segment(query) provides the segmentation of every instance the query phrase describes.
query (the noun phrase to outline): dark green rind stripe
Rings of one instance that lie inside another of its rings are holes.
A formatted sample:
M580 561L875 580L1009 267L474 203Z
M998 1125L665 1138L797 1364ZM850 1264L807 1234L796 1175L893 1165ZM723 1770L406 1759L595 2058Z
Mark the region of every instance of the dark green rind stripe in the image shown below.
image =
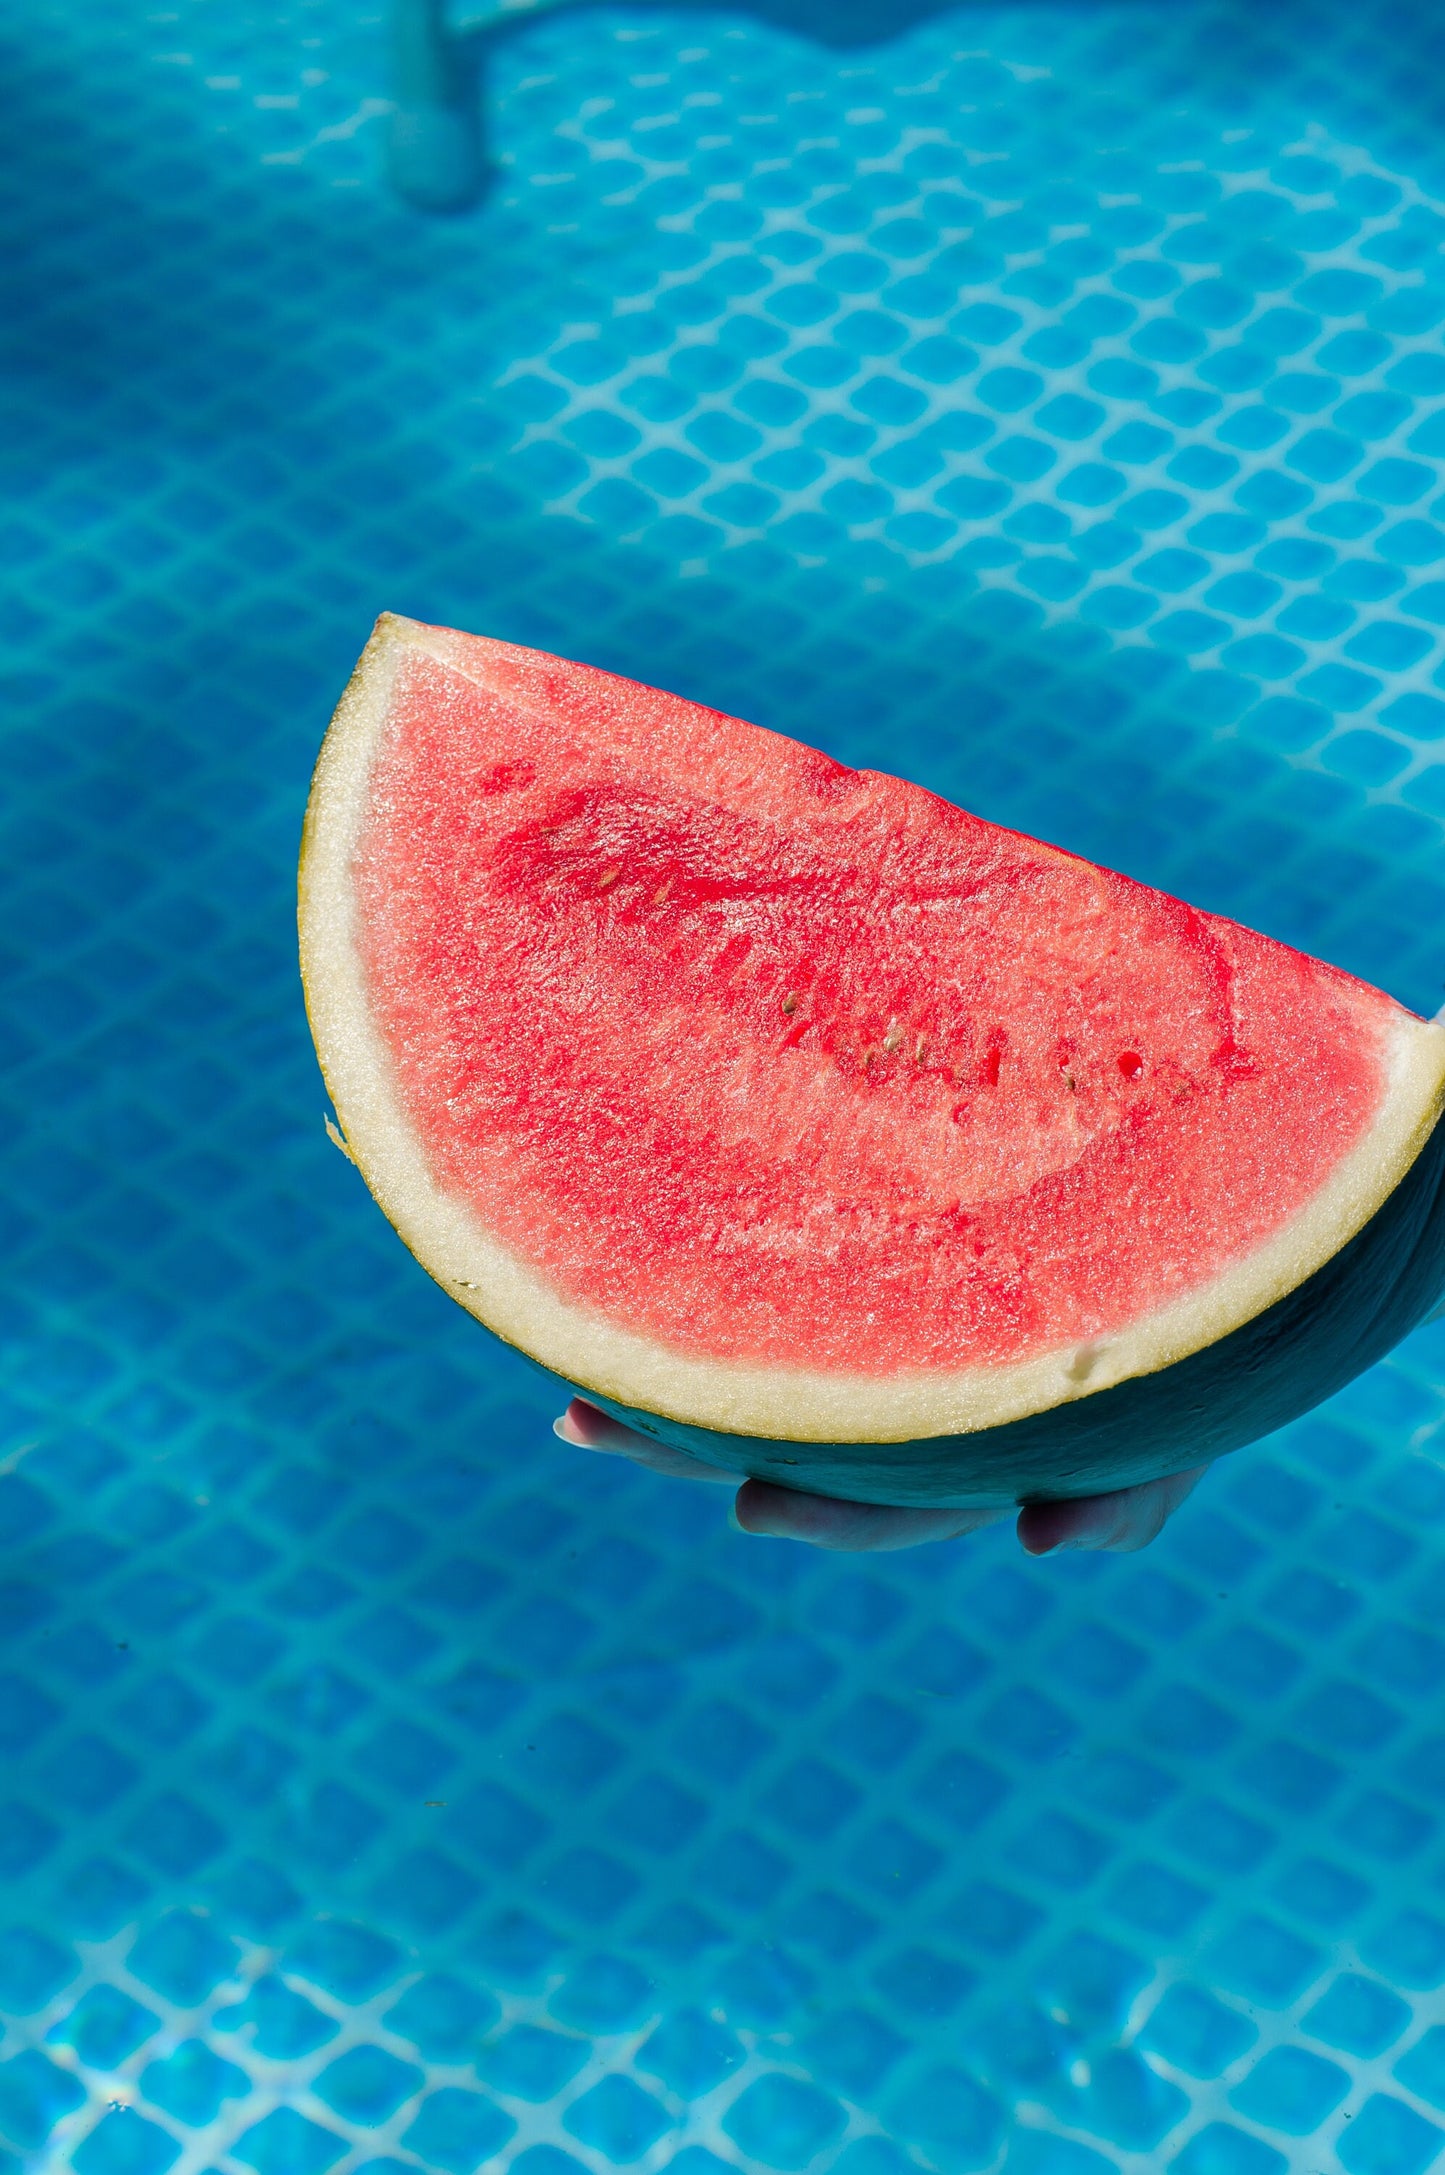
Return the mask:
M897 1505L967 1505L1095 1494L1188 1469L1275 1431L1333 1394L1378 1360L1431 1313L1445 1291L1445 1123L1438 1123L1415 1163L1364 1229L1304 1284L1233 1333L1163 1370L990 1430L897 1443L780 1444L698 1428L619 1405L586 1390L580 1393L630 1426L720 1467L808 1492Z

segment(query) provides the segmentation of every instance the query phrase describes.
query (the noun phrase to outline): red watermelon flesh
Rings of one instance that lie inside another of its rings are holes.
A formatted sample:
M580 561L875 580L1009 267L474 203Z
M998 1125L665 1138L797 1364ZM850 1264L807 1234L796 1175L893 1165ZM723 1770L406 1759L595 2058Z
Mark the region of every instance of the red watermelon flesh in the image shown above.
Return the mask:
M388 619L380 623L317 769L303 873L303 952L317 1044L354 1155L413 1250L476 1314L572 1380L636 1407L747 1435L884 1440L1008 1420L1164 1365L1228 1333L1309 1276L1365 1223L1413 1161L1441 1105L1445 1034L1340 970L878 773L852 771L793 741L632 683L505 645Z

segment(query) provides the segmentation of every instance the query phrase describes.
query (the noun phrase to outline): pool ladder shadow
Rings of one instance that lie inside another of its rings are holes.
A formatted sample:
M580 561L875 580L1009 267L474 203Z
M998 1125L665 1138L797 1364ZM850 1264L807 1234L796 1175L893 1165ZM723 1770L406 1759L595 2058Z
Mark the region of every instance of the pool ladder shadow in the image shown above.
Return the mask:
M388 127L386 159L389 179L399 195L418 209L433 213L459 213L474 207L486 193L494 173L487 151L482 105L482 79L486 49L510 16L542 13L549 0L532 0L523 7L494 6L485 18L452 26L442 0L392 0L390 19L393 106Z
M445 0L391 0L392 109L387 146L388 175L397 193L416 208L433 213L462 213L483 201L496 174L488 151L484 91L485 66L495 44L512 30L539 16L596 4L596 0L490 0L484 11L452 21ZM732 4L776 26L838 49L881 42L959 4L959 0L732 0ZM641 5L698 6L700 0L641 0ZM727 10L730 0L701 0L711 11Z

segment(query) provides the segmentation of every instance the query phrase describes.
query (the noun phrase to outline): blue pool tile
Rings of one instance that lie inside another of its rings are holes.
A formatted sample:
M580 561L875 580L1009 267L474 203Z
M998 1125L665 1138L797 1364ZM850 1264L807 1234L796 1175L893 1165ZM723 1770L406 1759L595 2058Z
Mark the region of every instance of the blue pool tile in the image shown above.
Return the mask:
M57 2122L84 2103L85 2091L72 2073L52 2063L36 2049L30 2049L0 2060L0 2132L23 2149L35 2150L43 2146Z
M1182 1984L1170 1987L1144 2024L1139 2043L1192 2076L1212 2079L1244 2055L1257 2038L1257 2029L1243 2014L1198 1987Z
M1394 2064L1394 2075L1410 2091L1434 2107L1445 2110L1445 2027L1433 2026Z
M1292 2045L1272 2048L1230 2095L1232 2105L1258 2124L1296 2137L1313 2132L1343 2099L1350 2087L1349 2073L1336 2064Z
M715 2020L697 2010L681 2010L663 2019L649 2036L636 2058L639 2069L657 2078L683 2099L692 2099L712 2089L745 2059L744 2050L734 2035Z
M782 0L732 10L514 11L486 46L489 192L452 220L399 206L382 177L388 62L352 24L176 16L139 29L84 0L42 28L15 16L9 133L27 207L7 257L7 893L0 963L9 1074L0 1417L0 1881L0 2131L17 2150L121 2175L214 2120L254 2169L497 2165L559 2175L644 2147L702 2175L723 2162L673 2139L691 2097L713 2091L743 2173L835 2153L843 2104L859 2109L846 2175L897 2175L905 2163L1096 2175L1130 2152L1195 2175L1271 2175L1343 2060L1395 2063L1400 2092L1435 2107L1428 2000L1445 1977L1445 1931L1426 1887L1439 1805L1437 1359L1429 1331L1339 1408L1216 1472L1147 1560L1022 1562L1007 1535L851 1566L737 1539L712 1498L575 1458L547 1436L551 1398L416 1276L323 1136L285 928L306 771L366 624L385 605L562 650L822 741L1333 958L1429 1012L1439 1001L1444 439L1429 14L1412 0L1369 42L1337 0L1312 0L1288 50L1261 23L1021 14ZM1312 2132L1346 2168L1410 2169L1435 2135L1390 2087ZM580 2064L622 2033L640 2052L599 2089ZM1240 2006L1301 2005L1266 2052ZM273 2109L270 2063L322 2096ZM735 2076L757 2035L783 2034L741 2094ZM115 1943L82 1980L73 1942ZM116 2061L138 2105L103 2105Z
M190 2039L141 2071L140 2083L146 2099L187 2127L202 2129L215 2122L226 2100L246 2097L252 2087L249 2074L235 2063L223 2059L201 2039Z
M264 1976L252 1985L243 2004L222 2007L215 2014L215 2024L221 2031L237 2031L250 2026L258 2051L272 2059L289 2060L311 2052L335 2036L338 2029L335 2019L319 2009L276 1976Z
M1271 1893L1282 1907L1309 1925L1332 1931L1355 1920L1371 1898L1370 1886L1355 1874L1330 1861L1315 1857L1306 1857L1282 1867L1273 1879Z
M382 2049L371 2046L355 2046L327 2066L314 2081L312 2089L325 2104L345 2120L363 2127L372 2127L387 2120L424 2083L424 2072L414 2064L404 2063Z
M1319 1950L1264 1915L1252 1912L1236 1920L1211 1946L1208 1957L1220 1987L1266 2006L1281 2006L1295 1999L1318 1973L1324 1958Z
M516 2125L499 2107L476 2091L447 2085L430 2093L399 2141L425 2163L433 2163L450 2175L465 2175L481 2160L497 2152L515 2131ZM257 2175L270 2175L263 2168Z
M1427 2120L1401 2101L1387 2094L1376 2094L1367 2100L1339 2143L1339 2156L1349 2175L1420 2175L1434 2162L1445 2142L1445 2129Z
M569 2132L617 2165L637 2160L668 2127L668 2117L658 2101L627 2077L615 2076L604 2079L571 2105L564 2120Z
M1285 2155L1264 2141L1227 2123L1212 2122L1196 2133L1169 2164L1171 2175L1283 2175L1288 2165Z
M104 1982L89 1987L81 1999L62 2021L53 2026L47 2036L49 2042L71 2047L85 2064L104 2070L113 2069L150 2037L160 2023L158 2017L119 1989Z
M1004 2109L1000 2101L965 2071L951 2065L937 2065L910 2079L906 2088L896 2087L889 2102L896 2135L902 2140L920 2145L933 2157L941 2155L965 2165L984 2165L996 2153L1004 2128Z
M1160 2076L1157 2071L1130 2049L1112 2049L1101 2054L1091 2063L1088 2083L1056 2091L1052 2098L1059 2115L1120 2149L1134 2152L1155 2150L1190 2109L1186 2092Z
M12 1926L0 1931L0 2009L25 2014L41 2008L75 1975L79 1963L73 1953L41 1933L25 1926Z
M520 2022L488 2045L476 2060L480 2076L498 2092L536 2102L547 2102L582 2067L587 2055L586 2042L580 2038Z
M80 2175L164 2175L180 2155L180 2145L166 2130L129 2110L106 2114L74 2150L71 2163Z
M260 2175L323 2175L347 2149L346 2140L334 2131L309 2121L294 2108L279 2106L246 2131L231 2148L233 2156Z

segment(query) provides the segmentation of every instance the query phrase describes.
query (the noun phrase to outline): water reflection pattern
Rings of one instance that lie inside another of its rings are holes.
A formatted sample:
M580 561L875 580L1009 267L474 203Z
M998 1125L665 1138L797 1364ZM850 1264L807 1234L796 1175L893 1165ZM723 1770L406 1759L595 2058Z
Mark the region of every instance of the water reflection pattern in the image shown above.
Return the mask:
M1345 7L958 9L844 54L737 13L616 8L538 19L499 45L490 66L496 189L471 219L431 222L394 205L375 178L385 88L379 27L342 5L123 13L75 0L12 17L7 126L26 181L1 270L9 377L5 1018L7 1042L0 1593L0 2167L127 2175L651 2168L1209 2175L1418 2175L1445 2141L1445 1860L1440 1857L1444 1331L1434 1328L1319 1417L1221 1472L1148 1560L1024 1565L1002 1540L855 1565L732 1536L716 1502L561 1450L546 1386L489 1345L412 1269L327 1141L293 979L288 894L305 777L332 696L381 605L587 656L875 762L1325 953L1431 1011L1441 999L1445 394L1439 33L1421 6L1372 41Z

